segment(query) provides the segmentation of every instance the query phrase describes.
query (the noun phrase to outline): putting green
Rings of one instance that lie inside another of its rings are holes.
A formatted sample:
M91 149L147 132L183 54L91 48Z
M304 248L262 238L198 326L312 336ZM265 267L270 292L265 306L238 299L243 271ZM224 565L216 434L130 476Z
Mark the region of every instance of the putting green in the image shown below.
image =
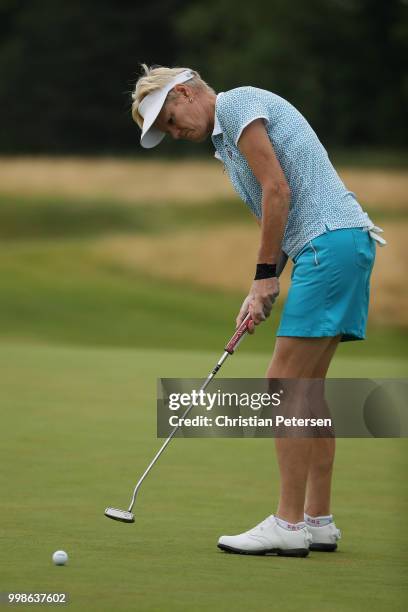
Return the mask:
M220 355L213 353L114 348L86 348L10 343L0 347L2 442L0 451L2 528L0 591L68 592L72 610L207 611L241 610L328 611L406 609L405 572L407 502L406 472L407 440L339 440L333 501L333 508L343 533L340 549L336 554L312 554L306 559L237 556L220 553L215 545L219 534L244 531L274 510L279 489L272 440L206 439L176 439L144 484L136 508L136 524L125 525L104 519L103 510L107 505L126 507L134 484L161 443L155 438L155 388L157 376L204 376ZM407 369L404 360L349 359L338 357L330 370L333 376L402 376ZM268 355L248 353L243 349L225 365L223 376L261 376L267 364ZM67 567L52 566L51 554L62 547L71 556Z

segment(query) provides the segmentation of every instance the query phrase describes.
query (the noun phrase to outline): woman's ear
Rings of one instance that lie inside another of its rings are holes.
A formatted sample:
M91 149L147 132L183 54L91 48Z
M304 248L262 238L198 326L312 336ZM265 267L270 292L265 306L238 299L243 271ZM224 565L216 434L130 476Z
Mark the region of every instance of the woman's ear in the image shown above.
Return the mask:
M190 98L191 96L191 89L183 84L179 84L174 87L174 91L175 91L182 96L186 98Z

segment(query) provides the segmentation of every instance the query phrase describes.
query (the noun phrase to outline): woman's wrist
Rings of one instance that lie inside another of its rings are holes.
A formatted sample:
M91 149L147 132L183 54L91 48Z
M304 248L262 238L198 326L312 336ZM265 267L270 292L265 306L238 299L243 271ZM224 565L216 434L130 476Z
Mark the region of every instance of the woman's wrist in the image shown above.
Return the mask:
M277 276L276 269L277 268L276 264L264 263L258 263L256 267L256 271L255 275L254 280L258 280L276 277Z

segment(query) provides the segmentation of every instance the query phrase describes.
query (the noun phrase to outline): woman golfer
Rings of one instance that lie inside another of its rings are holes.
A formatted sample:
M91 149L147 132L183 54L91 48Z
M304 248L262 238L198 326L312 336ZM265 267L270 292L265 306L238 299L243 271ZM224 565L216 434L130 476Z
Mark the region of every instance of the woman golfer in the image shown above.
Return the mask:
M192 69L143 66L145 73L138 79L133 95L132 116L142 130L141 145L146 148L157 146L166 135L199 143L211 136L216 156L223 164L235 189L258 220L260 227L260 241L257 260L254 264L254 278L237 318L238 326L249 311L255 326L267 318L279 293L277 266L282 252L292 259L294 264L290 289L284 306L272 359L267 372L267 378L324 379L339 341L364 339L368 309L370 276L375 256L374 239L382 241L368 216L362 209L353 193L347 190L334 169L323 146L307 121L288 101L268 91L253 87L241 87L217 94ZM288 556L306 556L310 550L334 551L340 535L330 510L330 498L335 442L333 438L276 438L276 446L280 475L280 497L276 513L248 531L234 536L221 536L218 547L229 552L253 554L272 552Z

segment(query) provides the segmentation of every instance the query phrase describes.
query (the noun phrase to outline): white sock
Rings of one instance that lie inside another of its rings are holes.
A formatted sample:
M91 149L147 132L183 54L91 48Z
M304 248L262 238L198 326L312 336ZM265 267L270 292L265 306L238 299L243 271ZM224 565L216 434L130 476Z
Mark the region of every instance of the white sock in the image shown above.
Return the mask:
M314 517L309 515L305 513L304 516L305 524L314 527L322 527L327 525L333 522L333 515L319 516Z
M303 521L296 523L291 523L285 520L281 519L276 516L274 516L275 519L279 526L289 531L296 531L301 529L305 527L306 525L304 521Z

